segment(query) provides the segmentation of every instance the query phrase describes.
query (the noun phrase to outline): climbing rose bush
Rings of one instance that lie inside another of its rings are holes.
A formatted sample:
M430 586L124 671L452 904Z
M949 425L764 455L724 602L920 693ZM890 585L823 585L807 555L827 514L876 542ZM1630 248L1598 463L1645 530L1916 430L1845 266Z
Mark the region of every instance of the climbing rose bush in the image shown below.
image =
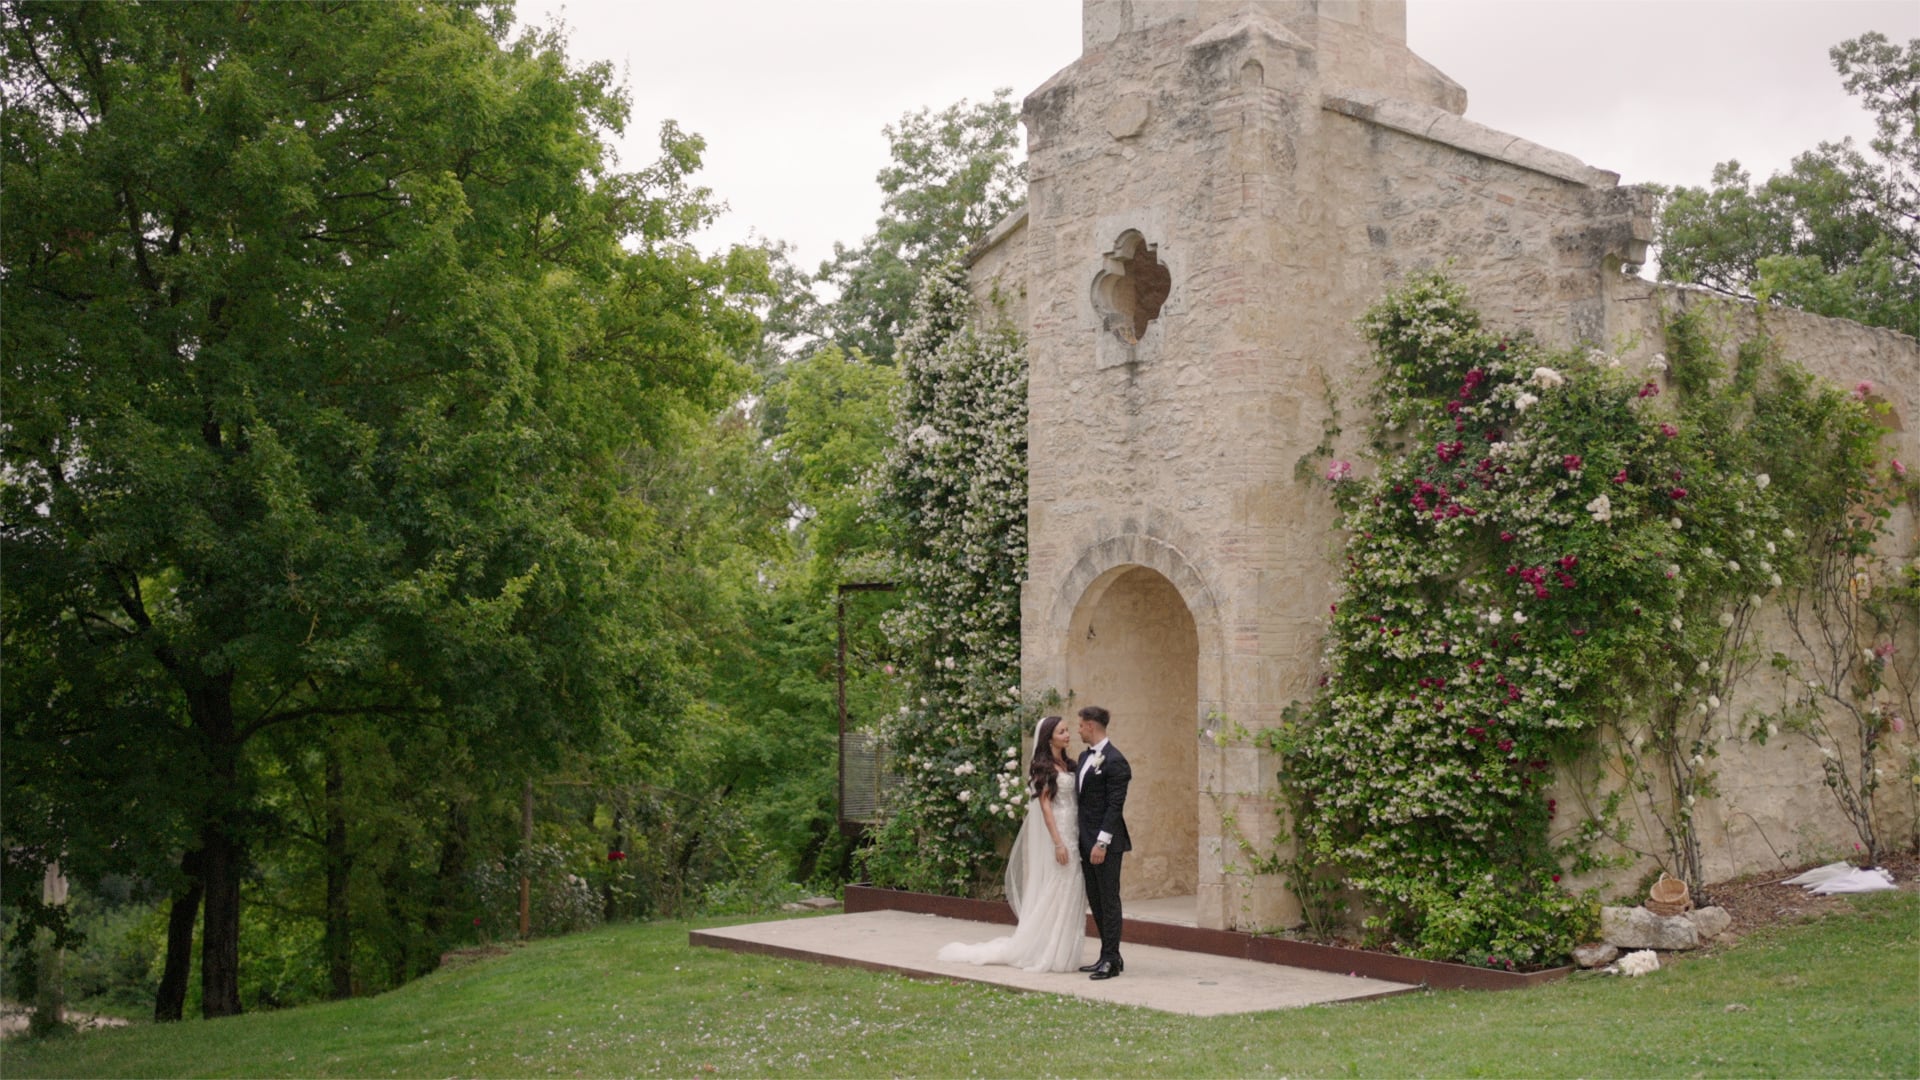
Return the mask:
M882 726L899 777L881 825L862 858L874 883L959 894L987 882L996 846L1021 814L1019 743L1026 717L1019 694L1020 588L1026 572L1026 363L1020 340L1010 326L976 327L963 268L951 263L924 279L898 352L904 388L896 409L895 442L886 459L877 509L890 529L907 598L889 627L907 658L908 706Z
M1780 448L1757 441L1740 419L1765 385L1758 365L1718 385L1705 367L1630 372L1601 350L1556 351L1484 328L1459 286L1432 274L1391 293L1362 320L1378 369L1368 461L1331 463L1324 473L1347 536L1343 576L1330 614L1324 692L1282 729L1283 775L1304 860L1335 869L1366 904L1370 931L1416 955L1519 969L1557 963L1593 930L1596 900L1564 891L1561 874L1595 866L1597 842L1614 823L1558 805L1545 789L1559 766L1596 752L1602 729L1681 766L1670 790L1642 794L1673 799L1673 827L1689 833L1691 808L1712 780L1707 726L1729 693L1727 655L1740 651L1753 608L1792 574L1781 486L1759 466Z

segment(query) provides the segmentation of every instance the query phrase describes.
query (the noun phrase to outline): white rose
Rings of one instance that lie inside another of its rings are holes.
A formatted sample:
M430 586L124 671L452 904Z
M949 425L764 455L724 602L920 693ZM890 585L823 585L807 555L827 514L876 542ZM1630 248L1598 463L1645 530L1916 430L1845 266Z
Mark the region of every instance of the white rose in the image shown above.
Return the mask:
M1765 490L1770 484L1770 477L1767 473L1756 474L1754 481L1758 489Z
M973 797L973 792L970 790L961 790L957 796L958 800L963 803L970 803Z
M1516 609L1513 614L1512 618L1516 625L1525 623L1528 620L1522 611Z

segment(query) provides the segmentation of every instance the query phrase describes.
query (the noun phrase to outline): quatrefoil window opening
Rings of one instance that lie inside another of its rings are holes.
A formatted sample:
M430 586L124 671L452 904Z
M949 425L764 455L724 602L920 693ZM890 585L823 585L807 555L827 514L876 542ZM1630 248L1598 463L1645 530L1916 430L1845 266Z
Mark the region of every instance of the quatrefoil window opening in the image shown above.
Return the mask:
M1150 324L1159 314L1171 290L1171 276L1166 266L1157 260L1156 245L1147 243L1139 231L1129 230L1120 236L1113 249L1104 256L1105 267L1095 278L1093 294L1096 307L1101 313L1104 327L1126 345L1138 344Z

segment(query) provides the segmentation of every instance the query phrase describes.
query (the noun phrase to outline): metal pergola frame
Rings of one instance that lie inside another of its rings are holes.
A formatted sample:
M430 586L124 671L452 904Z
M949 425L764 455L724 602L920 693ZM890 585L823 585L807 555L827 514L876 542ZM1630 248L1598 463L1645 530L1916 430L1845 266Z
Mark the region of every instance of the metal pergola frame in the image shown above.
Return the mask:
M891 582L850 582L839 584L836 594L837 660L836 664L838 729L837 741L838 771L837 787L839 824L843 832L860 832L869 822L849 819L847 815L847 739L848 735L847 684L847 655L846 598L849 593L896 591L897 585Z

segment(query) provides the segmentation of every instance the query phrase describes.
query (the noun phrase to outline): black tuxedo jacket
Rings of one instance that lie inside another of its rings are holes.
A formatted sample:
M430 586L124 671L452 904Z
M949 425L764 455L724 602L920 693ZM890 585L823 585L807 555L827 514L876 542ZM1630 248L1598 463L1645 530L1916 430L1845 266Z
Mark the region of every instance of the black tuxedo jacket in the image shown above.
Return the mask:
M1079 846L1083 859L1090 856L1100 832L1105 831L1111 836L1109 852L1127 852L1132 848L1123 813L1131 775L1130 766L1125 758L1110 741L1103 752L1105 758L1098 767L1087 770L1078 788ZM1084 766L1092 751L1088 749L1080 755L1078 766ZM1076 777L1081 774L1077 766Z

